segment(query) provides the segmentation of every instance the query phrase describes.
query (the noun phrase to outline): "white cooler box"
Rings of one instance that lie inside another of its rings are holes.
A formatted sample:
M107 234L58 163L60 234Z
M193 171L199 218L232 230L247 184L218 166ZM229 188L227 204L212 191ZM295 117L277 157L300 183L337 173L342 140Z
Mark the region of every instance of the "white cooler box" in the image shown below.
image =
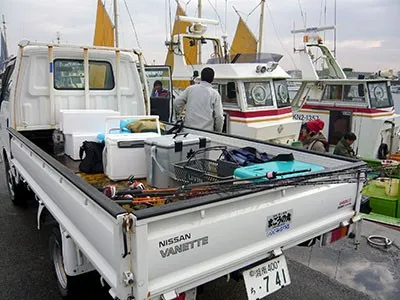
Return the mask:
M80 160L79 154L80 148L82 145L84 141L96 141L97 139L97 133L84 133L82 134L65 134L65 154L72 158L74 160Z
M145 148L147 164L147 180L148 184L154 187L161 188L175 187L179 184L174 180L175 176L174 168L173 164L180 161L187 160L190 155L201 148L209 147L210 142L209 138L186 133L178 134L159 136L161 137L147 139L145 143ZM208 157L208 153L207 152L199 154L198 158L203 158Z
M65 134L83 134L91 132L94 133L99 133L104 132L104 128L107 117L119 116L121 114L117 111L109 110L100 110L86 109L78 110L72 109L74 110L60 110L60 130Z
M138 178L145 178L147 172L145 152L144 147L146 139L160 136L158 133L148 132L146 133L116 134L108 134L105 138L105 147L103 153L103 159L104 173L112 180L125 180L132 175Z

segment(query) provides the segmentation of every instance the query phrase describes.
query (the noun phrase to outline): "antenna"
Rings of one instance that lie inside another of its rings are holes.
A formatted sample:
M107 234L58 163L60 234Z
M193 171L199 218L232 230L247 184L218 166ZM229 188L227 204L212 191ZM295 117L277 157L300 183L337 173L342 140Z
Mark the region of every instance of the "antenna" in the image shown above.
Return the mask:
M201 41L198 45L198 63L201 64L202 62L202 56ZM198 18L201 19L202 17L202 5L201 0L198 0Z
M235 12L239 17L240 19L241 16L239 12L235 7L236 6L232 6L232 8L233 8Z
M5 17L6 16L2 15L2 21L3 29L3 33L6 44L7 46L7 36L6 31L7 29L6 24Z
M336 24L337 26L336 19L336 0L334 0L334 28L335 26L334 31L334 54L333 52L335 59L337 56L336 50L337 52L336 45Z
M2 15L2 21L3 29L3 33L4 37L5 45L1 45L4 47L5 47L5 53L7 53L6 55L8 55L7 43L7 36L6 31L7 29L6 24L5 17L6 16Z
M225 34L227 34L227 12L228 0L225 0Z
M293 51L296 52L296 46L295 35L295 31L294 33L295 29L295 21L293 21L293 31L292 29L293 37Z
M57 44L60 44L61 36L60 32L58 31L56 32L57 38Z

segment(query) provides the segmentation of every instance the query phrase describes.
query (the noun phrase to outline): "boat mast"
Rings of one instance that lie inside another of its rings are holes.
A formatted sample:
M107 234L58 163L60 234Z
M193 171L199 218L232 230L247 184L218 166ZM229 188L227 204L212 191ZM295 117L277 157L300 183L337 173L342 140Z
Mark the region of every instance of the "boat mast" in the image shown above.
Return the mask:
M114 22L115 40L115 47L118 48L119 46L118 23L118 16L119 18L118 11L118 0L114 0Z
M336 0L334 0L334 49L333 53L335 58L337 57L336 50L336 24L337 26L336 21Z
M201 48L202 42L200 39L200 42L198 44L198 64L201 64L202 62L202 53ZM201 0L198 0L198 18L201 18L202 16L202 4Z
M261 53L262 47L263 30L264 18L264 14L265 0L261 0L261 5L260 22L259 36L258 47L258 53Z
M7 27L6 26L5 17L3 14L2 16L3 32L5 43L6 44L1 46L5 47L6 53L8 53L7 44L7 36L6 31Z

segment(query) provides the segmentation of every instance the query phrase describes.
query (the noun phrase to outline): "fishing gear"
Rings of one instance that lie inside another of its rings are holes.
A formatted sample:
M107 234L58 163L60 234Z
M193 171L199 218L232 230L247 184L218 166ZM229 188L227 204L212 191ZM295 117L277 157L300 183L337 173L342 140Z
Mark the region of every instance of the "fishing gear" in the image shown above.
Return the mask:
M366 175L360 170L356 171L351 169L338 173L333 171L327 172L320 172L282 179L276 177L299 173L303 173L309 171L309 169L304 169L281 173L275 172L273 173L269 172L265 175L245 178L227 180L216 182L208 182L185 185L175 188L148 190L126 190L117 191L113 199L116 203L123 204L143 204L152 205L161 201L166 201L163 203L168 203L180 200L185 200L215 194L234 193L251 191L252 192L258 192L283 187L330 184L351 183L357 183L366 180ZM273 179L261 181L256 181L268 177ZM126 199L127 195L133 198Z

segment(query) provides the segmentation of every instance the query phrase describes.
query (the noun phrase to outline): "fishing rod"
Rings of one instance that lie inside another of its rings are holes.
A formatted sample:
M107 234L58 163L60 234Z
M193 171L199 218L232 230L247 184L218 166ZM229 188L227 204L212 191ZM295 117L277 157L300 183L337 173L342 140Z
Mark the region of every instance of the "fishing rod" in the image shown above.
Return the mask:
M232 183L237 183L243 181L249 181L261 179L275 179L280 176L290 175L299 173L310 172L312 169L303 169L301 170L295 170L287 172L268 172L264 175L256 176L245 178L237 178L212 182L206 182L190 184L181 186L176 188L154 189L149 190L143 189L128 189L116 190L115 186L109 186L100 190L104 193L110 198L114 198L121 195L142 196L167 196L173 194L185 193L190 192L196 193L197 192L201 192L205 190L205 188L210 189L215 185L220 185Z
M299 173L310 172L312 169L304 169L300 170L295 170L287 172L268 172L264 175L256 176L245 178L238 178L234 179L224 180L213 182L205 182L186 185L176 188L156 189L152 190L138 189L125 189L117 191L115 189L107 195L111 198L114 198L123 195L129 195L135 197L143 197L168 196L173 195L178 196L182 194L185 196L188 194L196 194L204 192L204 191L217 190L220 185L237 183L246 181L245 182L262 179L275 179L280 176L290 175Z
M118 204L122 205L133 204L152 205L155 203L161 203L166 204L175 201L189 200L190 199L208 195L213 194L233 194L239 191L243 193L249 192L260 192L281 187L284 186L288 187L292 187L300 186L333 184L350 183L358 183L359 181L353 178L347 178L340 180L319 181L313 182L307 181L291 182L289 183L283 182L279 185L271 183L265 184L261 186L259 185L247 185L243 184L237 185L224 186L217 189L204 189L204 191L196 194L192 193L182 194L179 198L172 194L167 196L150 196L137 198L133 198L129 199L122 197L118 197L113 200Z
M184 200L213 194L234 193L239 191L244 192L248 191L257 192L281 187L329 184L352 183L357 183L364 180L361 170L348 170L343 172L334 174L335 176L325 176L321 174L317 174L312 177L309 175L283 179L278 179L260 182L251 182L250 180L255 178L259 179L264 178L269 175L256 176L249 178L244 178L247 180L237 179L240 181L235 184L235 179L218 182L209 182L198 184L187 185L176 188L172 188L159 190L125 190L121 192L113 198L118 204L143 204L159 202L163 200L167 202L177 200ZM283 174L294 173L289 172L277 173L276 177ZM304 172L304 170L297 170L296 173ZM133 198L122 197L128 195ZM359 176L355 177L356 173Z
M252 181L262 179L269 179L267 180L277 179L277 177L281 177L283 176L301 173L309 172L312 170L310 169L302 169L300 170L296 170L285 172L281 172L281 173L273 171L267 173L263 175L256 176L243 178L236 178L212 182L200 183L189 184L185 186L184 187L188 188L204 186L205 185L210 186L215 185L219 185L231 183L236 183L244 181Z
M266 181L256 182L251 182L250 184L259 186L268 185L276 185L280 183L286 183L302 181L307 180L313 180L313 179L321 181L321 179L328 178L333 175L335 176L348 175L355 175L356 173L354 169L338 172L336 171L326 172L319 172L288 178L282 179L276 178L277 177L290 174L301 173L305 171L303 170L294 171L294 173L288 172L275 174L275 178L270 180ZM246 178L232 179L213 182L208 182L198 183L183 185L180 189L189 189L193 187L197 187L217 185L222 185L231 183L231 186L241 186L239 182L244 182L247 184L248 181L253 181L259 179L266 178L267 174L264 175ZM364 168L356 171L361 174L365 172Z

